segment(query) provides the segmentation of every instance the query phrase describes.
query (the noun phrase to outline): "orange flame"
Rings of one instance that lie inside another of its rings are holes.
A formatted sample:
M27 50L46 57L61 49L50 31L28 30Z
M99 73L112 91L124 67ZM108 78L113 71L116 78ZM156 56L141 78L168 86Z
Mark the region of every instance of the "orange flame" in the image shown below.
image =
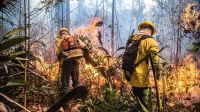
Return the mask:
M177 91L184 91L188 92L188 89L193 86L194 86L198 83L199 83L198 77L199 78L200 78L199 75L200 75L200 71L197 67L197 63L193 61L193 56L190 54L186 56L183 61L182 65L172 72L172 75L176 76L177 84L178 82Z
M98 47L96 46L100 46L100 44L98 36L98 33L99 29L98 31L97 27L102 25L103 23L102 19L99 17L94 17L90 20L89 24L88 24L85 26L77 27L79 28L75 29L75 34L77 34L85 36L89 38L93 46Z
M183 22L181 22L182 26L186 29L185 30L191 31L192 30L198 31L200 28L200 18L199 20L200 16L200 11L196 10L196 8L198 4L194 3L192 4L188 4L186 8L185 8L183 13L182 14L181 18Z

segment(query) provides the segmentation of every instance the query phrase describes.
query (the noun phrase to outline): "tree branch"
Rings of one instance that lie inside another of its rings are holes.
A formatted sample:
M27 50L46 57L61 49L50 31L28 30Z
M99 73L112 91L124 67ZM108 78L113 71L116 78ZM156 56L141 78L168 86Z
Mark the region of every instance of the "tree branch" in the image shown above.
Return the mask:
M27 112L32 112L30 111L15 101L7 96L0 92L0 96L4 97L5 99L12 103L13 103L19 107L23 109Z

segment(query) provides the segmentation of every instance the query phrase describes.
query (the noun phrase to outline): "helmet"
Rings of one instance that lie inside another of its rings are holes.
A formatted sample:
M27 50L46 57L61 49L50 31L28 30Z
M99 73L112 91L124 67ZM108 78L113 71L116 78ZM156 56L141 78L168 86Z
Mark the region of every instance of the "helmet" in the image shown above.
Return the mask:
M138 30L141 30L143 25L146 25L152 27L153 32L152 33L153 36L156 32L156 29L152 21L148 20L146 20L144 21L138 25Z
M62 32L65 31L69 33L70 33L68 29L66 28L62 28L59 30L59 34L60 36Z

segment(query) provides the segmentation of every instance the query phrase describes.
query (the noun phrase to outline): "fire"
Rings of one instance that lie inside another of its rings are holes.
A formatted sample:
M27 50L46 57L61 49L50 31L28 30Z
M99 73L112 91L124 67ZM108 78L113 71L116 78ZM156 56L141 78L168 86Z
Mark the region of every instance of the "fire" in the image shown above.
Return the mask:
M170 101L178 100L182 99L181 100L188 98L188 97L195 100L200 100L200 95L196 93L200 92L200 90L198 84L200 84L200 71L198 68L198 62L193 59L193 55L192 54L188 54L183 60L181 65L179 67L175 68L175 67L165 74L165 76L161 77L164 79L159 80L158 84L159 86L159 90L161 94L165 92L165 96L166 94L167 98L171 99ZM151 77L151 81L153 87L154 85L153 80Z
M87 65L86 63L85 68L85 70L92 74L95 78L96 77L100 74L99 73L97 70L98 69L96 69L91 65Z
M176 77L175 78L175 83L177 83L176 91L177 91L181 92L179 91L185 92L187 93L190 89L192 87L198 84L199 83L200 83L199 79L200 71L197 67L197 63L194 61L193 60L193 56L190 54L186 56L183 61L182 65L178 67L178 68L173 71L172 72L172 76Z
M97 27L102 25L103 23L102 19L99 17L95 17L91 19L88 25L79 27L76 29L75 30L75 34L81 35L85 36L89 38L91 42L94 47L99 47L101 44L99 38L99 29L98 31Z
M196 31L198 31L200 28L200 18L199 20L200 15L200 11L196 10L198 8L195 8L199 5L194 3L192 4L188 4L183 13L182 14L181 18L183 22L181 22L181 24L185 29L185 31L192 31L194 29Z
M35 65L35 68L37 72L38 73L42 75L46 78L52 81L55 81L57 79L58 75L57 75L59 71L59 62L49 63L48 63L47 59L46 61L44 56L45 54L38 50L34 50L32 47L32 53L36 58L37 56L37 60L29 61L33 64L31 65Z
M34 44L31 48L32 52L33 50L33 55L34 55L39 59L33 62L36 66L36 70L41 74L53 81L57 80L59 76L60 67L59 66L59 62L48 63L48 60L45 59L45 54L39 50L38 51L38 46L40 45ZM79 27L80 28L75 29L75 34L81 35L85 36L89 38L91 42L94 47L100 46L100 44L98 36L99 31L97 27L102 25L103 23L102 19L99 17L93 17L89 22L87 25ZM100 74L97 69L96 69L90 65L84 64L83 66L85 71L88 72L85 74L89 75L94 78L98 77ZM50 50L52 50L51 48Z
M40 57L40 60L37 60L35 63L37 71L49 79L49 80L54 81L58 79L58 74L60 69L59 66L59 62L55 62L51 64L47 63L46 59L45 61L43 57Z
M35 43L31 45L31 50L32 56L33 54L36 58L37 56L37 60L31 61L32 65L35 65L35 68L37 72L38 73L42 75L46 78L52 81L54 81L58 79L59 66L59 62L49 63L48 59L44 58L47 56L47 52L42 52L43 50L43 48L39 46L41 45L37 43ZM51 48L50 50L52 50Z
M189 98L196 100L200 100L200 96L199 94L200 90L199 86L200 82L200 69L198 69L198 63L197 61L193 59L193 55L191 54L187 54L189 55L186 55L182 62L182 63L179 67L175 68L176 67L172 68L164 74L158 82L159 92L161 93L162 97L165 90L165 95L170 99L172 99L168 101L171 101ZM154 81L153 77L150 77L151 86L154 87ZM166 68L163 70L167 70Z

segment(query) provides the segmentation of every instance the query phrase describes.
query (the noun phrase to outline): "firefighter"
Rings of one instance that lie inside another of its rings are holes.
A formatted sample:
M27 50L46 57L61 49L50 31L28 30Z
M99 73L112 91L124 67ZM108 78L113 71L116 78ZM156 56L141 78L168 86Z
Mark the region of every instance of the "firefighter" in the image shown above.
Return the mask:
M58 80L58 83L56 84L60 85L60 80L59 79L63 80L59 77L60 76L62 72L62 68L63 60L64 60L62 55L62 51L60 47L60 44L62 39L64 35L69 34L70 34L68 29L66 28L61 28L59 31L55 41L55 51L57 59L59 62L59 68L58 77L57 76Z
M133 63L133 64L137 65L135 64L140 63L134 68L133 72L126 72L130 74L129 75L125 74L124 77L132 87L132 91L138 102L136 108L134 108L133 112L151 112L152 108L151 101L151 97L150 84L149 77L150 65L148 57L145 61L140 62L140 60L145 59L145 58L148 54L152 55L154 64L155 65L154 67L156 70L156 75L158 79L160 75L159 57L155 54L157 54L159 50L159 47L156 41L152 36L156 33L156 29L154 25L151 21L148 20L144 21L138 25L138 32L132 36L130 37L131 41L136 41L140 40L140 42L138 46L137 52L135 53L136 57ZM139 39L145 36L147 38L141 39Z
M96 62L92 59L89 53L89 50L83 42L76 36L71 35L68 29L66 28L61 28L59 32L58 31L58 36L56 39L55 47L56 51L57 58L60 63L61 69L61 90L60 94L63 94L68 92L69 90L70 76L72 80L72 85L73 87L77 87L79 84L79 61L80 57L84 57L86 61L87 62L91 63L93 66L97 66Z

